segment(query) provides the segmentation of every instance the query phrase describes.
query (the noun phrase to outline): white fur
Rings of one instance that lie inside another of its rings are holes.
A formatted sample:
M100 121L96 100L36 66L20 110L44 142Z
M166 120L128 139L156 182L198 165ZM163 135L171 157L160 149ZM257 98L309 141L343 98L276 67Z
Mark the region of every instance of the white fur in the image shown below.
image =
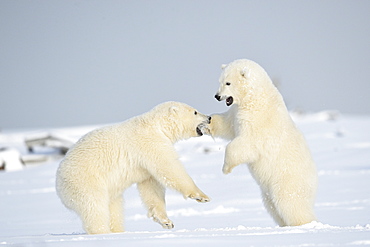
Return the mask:
M226 147L223 171L226 174L230 173L234 167L240 164L247 164L251 173L261 188L263 200L266 208L276 222L281 226L293 226L305 224L316 220L313 208L317 186L317 174L315 166L303 135L296 127L289 115L281 95L275 87L264 69L253 61L241 59L224 66L220 79L220 86L216 98L222 100L233 96L233 103L230 110L224 113L212 115L212 121L210 125L210 131L212 135L232 140Z
M140 116L135 117L122 123L97 129L83 136L67 154L61 163L57 172L56 188L59 196L66 207L73 210L80 216L86 231L90 234L98 234L124 231L123 224L123 205L122 192L136 182L144 204L148 210L148 215L161 224L165 228L172 228L173 224L167 217L165 206L165 186L177 190L186 198L191 198L201 202L206 202L210 200L195 184L182 165L173 145L178 140L198 136L196 129L199 124L209 124L209 117L199 113L193 108L184 104L176 102L167 102L157 106L152 110Z

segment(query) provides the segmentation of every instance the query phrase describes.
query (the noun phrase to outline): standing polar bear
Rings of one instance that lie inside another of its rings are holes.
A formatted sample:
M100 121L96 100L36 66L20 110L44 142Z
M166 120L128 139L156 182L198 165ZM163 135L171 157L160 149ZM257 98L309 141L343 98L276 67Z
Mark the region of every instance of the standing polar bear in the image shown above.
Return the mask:
M123 226L123 205L122 192L136 182L142 200L148 211L148 216L166 228L173 228L173 222L168 219L165 207L165 186L177 190L186 198L194 199L201 203L210 201L209 197L202 192L195 184L182 165L172 144L180 140L203 135L202 131L210 122L211 118L198 112L193 108L182 103L174 102L167 102L157 106L149 112L118 124L97 129L83 136L69 151L57 170L56 188L59 196L66 207L75 211L81 218L86 232L90 234L99 234L124 231Z
M223 171L226 175L231 172L233 168L243 163L248 164L249 170L261 189L264 205L277 224L281 226L295 226L305 224L316 220L313 208L317 186L317 174L315 166L303 135L296 127L289 115L282 97L263 68L253 61L241 59L222 66L223 70L220 79L220 86L215 98L219 101L226 100L226 105L232 107L225 113L212 115L212 122L209 130L211 135L220 137L225 139L232 140L226 147Z

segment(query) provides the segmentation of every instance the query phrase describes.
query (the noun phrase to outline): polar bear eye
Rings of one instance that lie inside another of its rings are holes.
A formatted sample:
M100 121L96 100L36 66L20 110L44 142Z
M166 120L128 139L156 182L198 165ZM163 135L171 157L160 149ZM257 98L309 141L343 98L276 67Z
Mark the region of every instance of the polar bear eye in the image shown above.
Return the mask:
M229 86L232 84L230 82L226 82L226 85Z
M194 111L194 115L197 115L198 114L197 111Z

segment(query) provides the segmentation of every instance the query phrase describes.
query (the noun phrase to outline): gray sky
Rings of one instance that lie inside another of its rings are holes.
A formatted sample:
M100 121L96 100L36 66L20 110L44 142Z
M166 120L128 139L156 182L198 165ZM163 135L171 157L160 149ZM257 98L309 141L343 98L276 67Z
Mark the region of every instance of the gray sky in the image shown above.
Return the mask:
M0 129L57 127L118 122L147 111L160 102L172 100L184 102L207 114L226 111L227 107L213 98L218 86L221 64L241 58L248 58L261 64L273 79L278 82L289 109L297 108L309 111L336 109L344 113L370 114L370 1L349 0L303 1L238 1L234 0L222 1L201 0L179 1L99 1L89 0L49 1L0 0Z

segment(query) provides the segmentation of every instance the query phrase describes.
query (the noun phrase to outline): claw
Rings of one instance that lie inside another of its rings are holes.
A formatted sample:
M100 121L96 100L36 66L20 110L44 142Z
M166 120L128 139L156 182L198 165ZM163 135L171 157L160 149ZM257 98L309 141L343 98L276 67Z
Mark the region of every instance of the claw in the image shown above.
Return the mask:
M210 198L206 196L202 197L203 196L196 196L190 195L189 198L193 199L200 203L205 203L210 201Z
M156 222L160 224L164 229L170 229L174 228L174 225L172 221L167 218L165 219L160 219L156 217L152 216L152 219Z
M172 222L170 223L166 223L161 226L165 229L170 229L174 228L174 224Z

